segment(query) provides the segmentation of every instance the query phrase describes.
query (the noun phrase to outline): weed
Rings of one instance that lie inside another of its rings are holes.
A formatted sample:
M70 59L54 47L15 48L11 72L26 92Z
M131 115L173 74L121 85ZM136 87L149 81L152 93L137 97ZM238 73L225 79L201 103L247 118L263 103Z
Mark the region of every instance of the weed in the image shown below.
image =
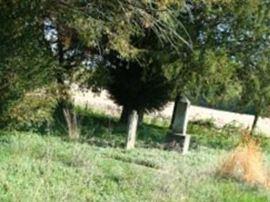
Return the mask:
M242 139L240 143L228 156L222 164L220 170L219 168L219 173L223 176L235 177L236 178L244 181L250 184L259 184L267 187L269 185L268 178L267 167L266 169L264 157L259 144L249 133L245 132Z

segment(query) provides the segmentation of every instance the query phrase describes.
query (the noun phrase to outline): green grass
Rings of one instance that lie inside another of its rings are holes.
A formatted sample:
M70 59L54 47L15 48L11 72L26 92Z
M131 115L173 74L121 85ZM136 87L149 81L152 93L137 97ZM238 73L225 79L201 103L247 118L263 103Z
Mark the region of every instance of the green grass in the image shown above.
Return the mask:
M242 182L231 179L221 178L216 175L216 169L220 161L230 148L239 141L240 135L238 129L231 127L221 130L203 122L194 123L189 125L189 133L194 135L190 153L185 156L173 151L167 151L160 149L160 145L164 142L167 131L166 127L154 125L149 122L142 125L138 132L138 142L136 149L129 151L123 149L125 138L125 127L118 125L116 119L98 114L81 111L80 116L82 139L78 142L70 142L61 136L49 135L42 135L26 132L0 132L0 201L104 201L200 201L229 201L233 202L238 201L270 201L270 193L262 187L248 185ZM262 139L263 147L267 149L268 139ZM267 159L270 160L270 156L266 149Z
M111 147L124 147L126 134L126 127L118 124L118 118L107 116L101 113L86 111L79 108L81 131L83 139L89 143L104 147L110 146ZM191 144L191 148L195 148L199 146L204 146L216 149L220 149L229 150L235 147L239 142L243 134L241 130L233 125L227 125L222 128L217 128L210 119L203 121L189 122L187 134L188 133L192 135ZM145 122L139 127L137 137L137 147L156 148L160 148L165 141L167 133L169 132L169 121L165 119L146 117ZM270 152L270 139L258 134L255 137L261 144L264 150Z

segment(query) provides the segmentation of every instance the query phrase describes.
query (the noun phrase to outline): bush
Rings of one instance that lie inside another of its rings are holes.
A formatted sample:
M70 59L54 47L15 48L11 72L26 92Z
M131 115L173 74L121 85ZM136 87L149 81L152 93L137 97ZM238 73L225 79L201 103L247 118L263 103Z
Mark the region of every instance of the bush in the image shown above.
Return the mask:
M264 156L261 150L261 148L257 141L249 135L244 135L242 141L228 156L222 164L219 170L219 174L222 176L233 177L238 179L243 180L251 184L259 184L267 187L270 185L267 171L264 160Z
M23 97L12 104L9 109L7 113L8 128L28 130L30 129L34 130L38 130L42 128L46 128L52 124L53 120L53 116L52 116L57 104L57 99L55 95L54 95L46 89L38 89L33 91L25 93Z

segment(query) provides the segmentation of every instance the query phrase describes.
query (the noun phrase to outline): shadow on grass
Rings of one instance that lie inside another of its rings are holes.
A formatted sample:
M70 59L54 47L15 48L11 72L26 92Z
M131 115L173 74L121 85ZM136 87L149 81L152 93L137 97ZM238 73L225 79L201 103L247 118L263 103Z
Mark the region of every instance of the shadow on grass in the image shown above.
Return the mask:
M123 125L118 122L118 118L95 112L78 108L77 112L79 119L79 125L81 132L81 141L89 143L89 144L101 147L117 147L124 148L127 134L127 126ZM233 125L227 125L222 128L218 128L213 124L211 120L204 120L202 121L189 122L187 133L191 135L191 140L190 149L195 149L200 146L205 146L210 148L230 150L231 149L238 145L241 139L242 133L241 129L236 127ZM161 122L159 125L143 123L138 128L137 134L136 147L151 148L163 148L169 130L166 123ZM65 124L61 123L55 123L50 133L57 136L62 136L64 140L68 140L66 128ZM263 149L270 152L270 139L256 134L256 138L261 144ZM38 131L39 134L49 134ZM35 127L33 132L37 132Z
M97 146L108 147L124 147L126 138L127 129L125 125L119 123L117 118L91 112L92 111L80 111L78 112L80 119L80 123L82 140ZM164 143L167 132L167 128L154 125L150 124L143 123L138 127L137 140L136 144L140 147L159 147L160 144Z
M81 132L81 141L100 147L117 147L124 148L127 134L127 126L119 123L118 118L109 116L101 113L97 113L89 110L78 109L78 114ZM189 122L188 133L192 135L190 149L195 149L199 146L204 146L216 149L231 149L236 146L239 142L241 135L240 129L233 126L227 126L223 128L216 128L210 120L206 120L204 121ZM151 148L163 148L164 144L166 140L166 136L169 131L168 127L151 124L143 123L138 128L137 134L136 147Z

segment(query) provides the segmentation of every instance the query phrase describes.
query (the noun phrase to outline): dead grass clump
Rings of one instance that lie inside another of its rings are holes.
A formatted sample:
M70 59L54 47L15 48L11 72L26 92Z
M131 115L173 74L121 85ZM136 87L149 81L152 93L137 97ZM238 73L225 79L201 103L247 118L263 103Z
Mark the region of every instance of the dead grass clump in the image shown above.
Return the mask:
M245 133L241 142L228 156L222 163L221 167L219 169L219 174L223 176L232 177L242 180L250 184L257 184L269 187L270 183L269 182L267 169L265 165L264 158L259 142L253 139L249 133Z

